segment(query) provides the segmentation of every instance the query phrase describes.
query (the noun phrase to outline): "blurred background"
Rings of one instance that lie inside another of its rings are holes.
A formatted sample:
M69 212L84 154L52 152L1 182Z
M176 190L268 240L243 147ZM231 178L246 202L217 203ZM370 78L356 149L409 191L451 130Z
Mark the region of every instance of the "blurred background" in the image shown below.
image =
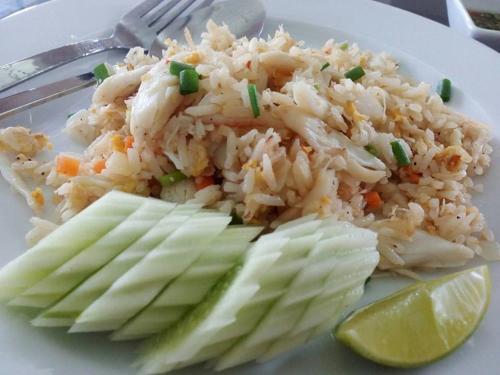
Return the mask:
M444 24L448 25L448 21L446 7L446 0L371 0L373 1L377 1L395 6L423 16ZM22 9L51 0L0 0L0 19Z

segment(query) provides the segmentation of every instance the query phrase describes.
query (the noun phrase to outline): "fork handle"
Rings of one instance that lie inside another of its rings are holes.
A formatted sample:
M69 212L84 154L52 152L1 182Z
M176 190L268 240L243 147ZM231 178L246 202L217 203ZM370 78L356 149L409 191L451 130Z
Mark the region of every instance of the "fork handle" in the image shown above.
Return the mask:
M107 50L121 47L117 39L112 36L108 38L96 40L89 40L71 44L49 50L45 52L20 60L0 66L0 92L1 92L35 76L82 57L87 56Z

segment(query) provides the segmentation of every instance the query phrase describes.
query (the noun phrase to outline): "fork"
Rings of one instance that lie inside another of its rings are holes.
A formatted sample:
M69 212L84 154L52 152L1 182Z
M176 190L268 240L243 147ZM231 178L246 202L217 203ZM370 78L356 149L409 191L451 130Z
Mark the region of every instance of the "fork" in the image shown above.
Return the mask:
M111 36L103 39L89 40L63 46L14 62L0 66L0 93L30 78L82 57L87 56L111 49L127 49L137 46L148 48L160 32L165 28L190 6L198 0L145 0L123 16L116 26Z
M162 41L167 37L180 38L176 33L187 28L195 35L200 35L204 31L206 20L211 19L217 23L225 22L237 38L245 35L249 37L261 35L265 19L265 8L260 0L231 0L221 1L209 6L214 0L204 0L185 16L177 18L164 29L155 39L149 49L149 53L154 56L161 56L161 51L167 48ZM26 109L36 106L92 85L96 83L93 73L87 73L68 78L38 87L27 90L8 96L0 98L0 120Z

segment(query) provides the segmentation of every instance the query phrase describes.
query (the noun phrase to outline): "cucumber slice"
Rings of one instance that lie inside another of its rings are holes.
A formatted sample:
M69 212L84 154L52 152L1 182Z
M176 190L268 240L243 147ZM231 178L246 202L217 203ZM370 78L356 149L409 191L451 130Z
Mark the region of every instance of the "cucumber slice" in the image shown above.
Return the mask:
M192 360L201 349L210 344L219 331L233 322L237 313L245 303L255 295L260 288L258 280L271 269L273 264L282 254L281 249L288 242L289 238L276 238L272 241L259 241L248 251L244 267L237 267L215 286L207 298L192 311L184 317L170 329L146 341L142 355L135 364L140 367L143 373L160 373L172 369L181 363ZM257 248L261 250L259 255L255 255Z
M221 330L214 339L209 347L205 348L199 352L191 363L201 362L206 359L220 356L239 342L243 338L255 330L261 320L266 316L276 303L286 292L290 288L293 283L294 279L301 269L306 266L308 254L315 246L321 237L321 234L316 233L314 234L292 239L283 247L283 254L273 266L272 270L261 278L260 288L258 292L237 314L234 322ZM218 352L215 351L215 347L219 348Z
M215 366L217 370L228 368L257 358L265 353L274 342L294 329L302 317L309 308L309 304L321 294L329 292L334 293L335 288L345 291L337 285L342 279L347 273L347 277L350 281L356 273L358 267L355 262L363 263L367 255L359 246L370 246L367 251L373 251L375 255L376 238L373 232L354 228L352 225L338 224L333 222L330 226L323 224L321 229L326 238L318 242L317 246L310 253L306 264L294 280L283 297L275 303L251 334L231 346L230 350L222 356ZM323 317L314 310L315 314L311 314L301 319L308 323ZM372 273L373 267L361 267L362 271ZM354 262L347 262L344 258L354 258ZM324 309L329 319L331 310ZM356 278L357 282L362 284L363 280ZM336 270L341 270L338 276ZM329 280L334 277L334 281Z
M279 237L285 237L296 238L302 236L314 233L322 224L320 220L315 220L315 215L311 215L286 223L283 227L279 227L273 232L266 235L263 240L276 238Z
M294 335L287 335L286 338L275 341L266 353L256 360L260 363L265 362L275 357L280 354L302 345L319 334L323 334L325 329L312 335L310 331L302 331L301 333ZM353 306L361 297L365 286L361 286L349 291L340 298L335 299L339 306L339 310L330 311L330 319L327 324L330 326L334 326L340 320L347 310Z
M154 301L112 335L112 340L126 340L142 338L161 331L169 327L181 318L188 311L201 302L208 292L224 274L234 267L244 252L250 245L250 241L256 237L261 231L263 227L255 227L231 226L215 239L206 245L199 258L192 266L169 285L156 297Z
M69 332L81 332L115 330L120 327L154 299L159 292L168 284L187 269L199 256L205 245L221 233L227 226L231 220L230 216L217 212L203 212L195 215L180 227L168 238L148 254L132 268L117 280L113 284L106 292L89 306L76 320Z
M351 268L352 272L341 278L333 277L329 279L324 287L324 291L311 302L302 316L290 332L291 337L303 332L308 331L312 334L318 327L326 322L330 323L330 316L338 311L339 304L345 297L348 292L355 290L360 286L363 286L366 279L371 273L378 260L378 254L373 253L371 254L366 254L362 257L357 257L359 262L365 261L364 266L357 266L358 270ZM335 275L335 271L333 271L331 276ZM331 326L326 330L331 330Z
M53 272L10 302L9 305L15 305L42 308L46 308L58 300L88 277L137 240L156 224L176 206L157 199L147 199L139 208L122 222L90 246L80 252Z
M285 223L278 226L272 233L283 232L283 231L295 228L304 223L307 223L315 220L319 216L316 214L309 214L311 215L304 216L294 220Z
M48 235L32 248L3 267L0 271L0 301L6 301L12 299L48 275L76 254L96 241L119 224L142 204L146 198L120 192L114 191L107 194Z
M138 362L146 373L162 372L206 359L206 350L211 350L214 356L213 349L220 343L219 350L226 350L226 341L232 341L250 332L272 305L274 301L284 293L293 278L304 264L305 257L321 236L314 234L322 222L309 220L295 225L290 222L285 230L261 237L248 252L242 269L235 277L229 288L214 294L202 304L201 308L196 308L171 329L150 340L144 355Z
M265 288L265 281L264 281L259 292L260 293L256 298L262 297L261 300L263 306L262 309L266 308L265 307L265 302L270 299L274 298L278 292L269 293L268 292L268 289ZM283 278L286 282L286 277L280 274L278 269L276 274L270 275L269 277L271 283L275 281L275 284L280 285L273 279L278 279L278 282L282 282ZM245 325L251 327L258 314L257 313L257 308L252 308L251 315L252 320ZM294 249L286 249L290 254L296 248L301 249L300 246L304 247L302 243L298 239L296 243L294 243ZM229 333L235 328L231 325L232 326L228 327L227 335L231 335L233 333ZM236 332L240 332L239 329L243 329L243 325L241 323L237 328ZM218 337L223 337L226 331L222 332L219 332ZM294 269L288 269L287 272L294 272ZM296 264L295 267L300 267L300 264ZM164 301L169 301L165 297ZM175 315L176 319L179 315ZM292 246L291 244L287 246ZM266 291L268 294L266 295Z
M202 304L203 308L197 308L166 332L150 340L139 362L144 373L157 373L222 356L217 365L218 370L251 360L261 358L280 347L290 347L308 340L331 325L346 307L362 294L364 279L372 272L378 261L376 249L376 236L373 232L330 220L321 222L310 219L292 223L269 235L261 237L248 253L242 268L232 281L230 286L211 294ZM263 269L254 268L263 257L269 257ZM250 283L255 286L250 294L243 293ZM290 343L281 339L283 335L290 339Z
M320 293L315 295L310 301L298 320L296 319L288 333L279 335L267 348L256 353L258 362L265 361L285 351L302 344L313 338L330 330L334 327L341 317L362 295L366 278L372 273L378 262L380 256L376 250L376 237L372 232L363 230L368 235L372 235L371 246L354 249L351 254L344 249L344 253L337 257L337 262L333 266ZM296 295L287 302L292 302L298 300ZM362 237L361 232L356 238Z
M79 315L90 305L96 300L120 277L124 274L136 264L147 254L173 233L177 229L181 226L193 215L200 209L200 205L184 204L178 206L142 237L77 287L56 304L43 312L36 318L31 323L36 326L71 326Z

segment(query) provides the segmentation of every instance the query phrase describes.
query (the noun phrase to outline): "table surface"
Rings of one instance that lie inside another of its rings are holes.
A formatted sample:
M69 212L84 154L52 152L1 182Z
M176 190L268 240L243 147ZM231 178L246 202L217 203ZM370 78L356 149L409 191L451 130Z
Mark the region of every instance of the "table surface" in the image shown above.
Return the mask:
M446 8L446 0L373 0L377 1L395 6L423 16L444 24L448 26L448 20ZM22 9L36 5L51 0L0 0L0 19L16 12Z

